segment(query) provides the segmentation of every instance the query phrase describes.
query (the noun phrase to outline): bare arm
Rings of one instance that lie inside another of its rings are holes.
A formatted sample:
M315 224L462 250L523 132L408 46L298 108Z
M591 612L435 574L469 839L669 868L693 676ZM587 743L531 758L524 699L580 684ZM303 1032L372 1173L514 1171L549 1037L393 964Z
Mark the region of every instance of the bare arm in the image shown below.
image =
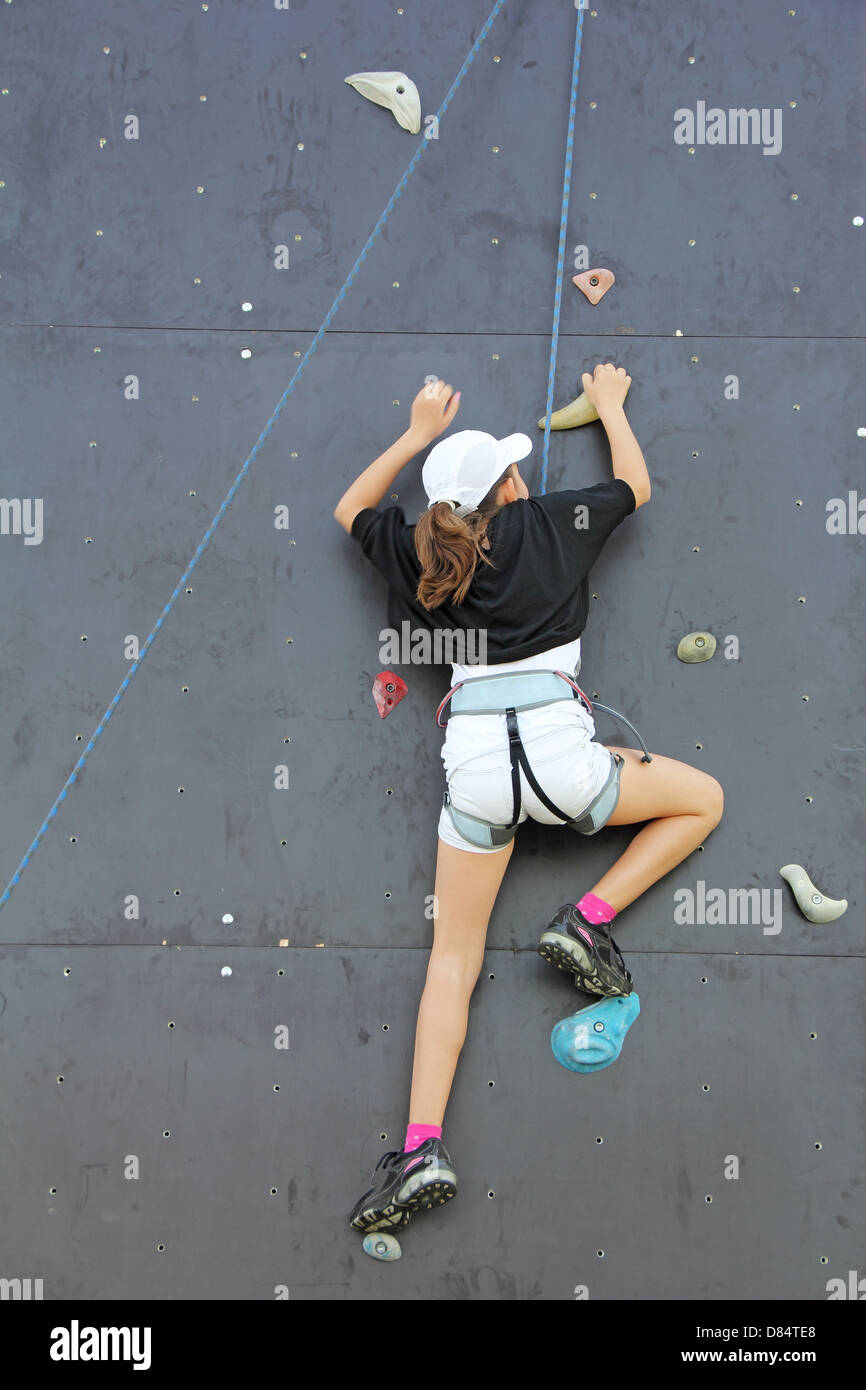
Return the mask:
M429 441L414 433L410 427L403 435L361 473L339 501L334 511L334 518L350 533L355 516L366 507L375 507L390 488L397 476L408 462L424 449Z
M627 482L635 493L636 509L648 501L651 495L651 483L642 451L625 415L623 402L631 380L622 367L616 369L612 363L598 363L593 376L584 372L582 379L584 390L597 411L606 432L611 451L613 475Z
M363 508L377 506L405 465L427 446L451 424L459 408L460 392L452 396L452 386L441 381L428 383L416 397L411 408L410 426L394 444L365 469L341 497L334 511L334 517L349 534L355 517Z

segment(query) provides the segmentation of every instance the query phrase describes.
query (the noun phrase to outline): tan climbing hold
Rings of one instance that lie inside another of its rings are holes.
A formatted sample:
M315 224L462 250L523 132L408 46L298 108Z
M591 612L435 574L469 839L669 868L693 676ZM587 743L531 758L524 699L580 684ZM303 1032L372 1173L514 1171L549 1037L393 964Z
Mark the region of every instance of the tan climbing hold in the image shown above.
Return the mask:
M702 631L690 632L680 640L677 649L677 658L686 663L697 663L710 660L714 654L717 645L715 637L710 633Z
M615 282L615 275L607 269L600 268L589 270L573 276L573 284L580 289L593 305L597 304Z
M823 895L811 880L803 867L798 864L787 864L779 870L780 876L789 883L799 906L805 917L812 923L825 923L835 920L846 911L848 904L846 899L837 900Z
M583 391L579 396L564 407L552 414L550 424L551 430L559 430L571 428L595 421L599 418L598 413ZM539 429L545 427L546 417L542 417L538 422Z
M598 420L599 416L597 411L590 401L585 392L582 393L551 416L550 426L551 430L562 430L577 427ZM546 416L538 420L538 427L544 429ZM626 389L626 397L630 388L630 384Z

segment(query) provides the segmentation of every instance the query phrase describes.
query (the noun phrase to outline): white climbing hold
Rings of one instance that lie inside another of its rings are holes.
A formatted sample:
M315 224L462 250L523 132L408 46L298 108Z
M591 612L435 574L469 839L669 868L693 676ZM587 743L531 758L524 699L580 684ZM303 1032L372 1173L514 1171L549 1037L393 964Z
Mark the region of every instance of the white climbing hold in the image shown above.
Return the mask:
M823 895L810 879L804 868L797 864L787 864L779 870L780 876L790 884L798 904L805 917L813 923L823 923L835 920L846 911L848 904L846 899L837 900Z
M401 1247L396 1237L386 1233L375 1233L365 1236L362 1245L364 1252L373 1258L382 1261L391 1261L398 1260L402 1253Z
M414 134L420 133L421 124L421 105L419 92L413 81L404 73L396 71L358 72L343 79L368 100L390 109L401 127Z

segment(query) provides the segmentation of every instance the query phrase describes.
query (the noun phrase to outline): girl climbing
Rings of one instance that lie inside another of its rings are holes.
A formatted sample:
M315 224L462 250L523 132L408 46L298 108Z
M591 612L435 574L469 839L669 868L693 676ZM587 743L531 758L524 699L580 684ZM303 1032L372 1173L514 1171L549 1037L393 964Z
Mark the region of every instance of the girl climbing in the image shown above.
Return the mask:
M579 988L597 995L628 995L634 986L610 932L613 919L703 842L722 817L723 791L717 779L681 761L596 742L591 706L578 697L581 639L588 615L588 573L614 528L651 498L650 480L640 447L625 416L624 402L631 378L609 361L582 375L583 389L598 413L611 447L612 481L531 497L517 465L533 448L526 434L499 439L474 429L455 433L431 449L421 474L430 504L414 526L406 524L399 505L376 510L402 468L453 423L461 396L442 380L427 385L413 401L409 430L357 478L338 503L333 515L389 581L389 621L397 630L407 617L420 629L476 630L483 641L483 663L454 663L443 752L447 788L439 820L433 943L418 1014L408 1124L403 1150L384 1153L348 1220L359 1231L382 1231L403 1226L415 1211L449 1200L457 1191L457 1178L441 1136L445 1110L467 1028L469 1001L481 970L489 918L513 849L515 828L527 817L593 834L605 825L645 823L619 858L583 896L559 909L539 939L539 954L573 975Z

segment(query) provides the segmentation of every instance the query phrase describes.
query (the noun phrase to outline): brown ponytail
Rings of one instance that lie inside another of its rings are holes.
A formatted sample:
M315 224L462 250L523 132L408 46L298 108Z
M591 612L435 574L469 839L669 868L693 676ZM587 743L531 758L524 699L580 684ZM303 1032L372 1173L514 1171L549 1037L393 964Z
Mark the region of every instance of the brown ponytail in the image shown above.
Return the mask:
M488 525L504 504L497 505L496 498L499 485L509 477L515 477L513 463L493 486L475 511L459 518L444 500L425 510L415 525L415 546L422 571L416 593L416 600L428 611L448 601L458 605L462 602L471 583L478 560L494 567L481 547Z

